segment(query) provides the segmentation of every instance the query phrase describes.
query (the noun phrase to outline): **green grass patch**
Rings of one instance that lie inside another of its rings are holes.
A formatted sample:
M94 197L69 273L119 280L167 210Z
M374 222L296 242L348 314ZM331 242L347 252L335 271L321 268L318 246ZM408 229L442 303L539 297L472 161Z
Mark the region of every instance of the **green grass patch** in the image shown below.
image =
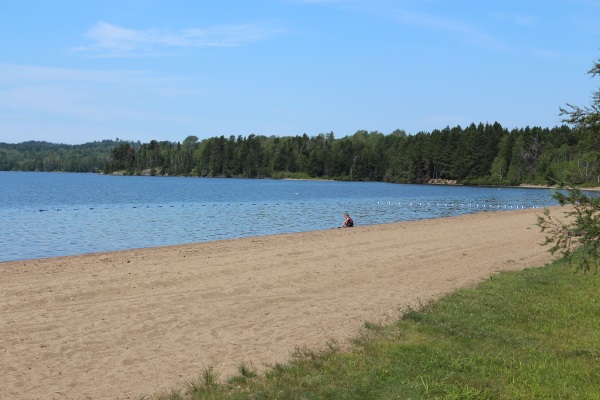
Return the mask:
M544 267L496 275L477 287L459 290L418 310L408 311L398 323L385 326L366 324L361 335L350 349L341 350L334 344L321 353L299 348L287 364L275 365L263 374L257 374L245 365L240 367L240 374L226 383L217 383L212 370L206 371L198 381L179 390L152 399L423 399L600 399L600 275L574 273L560 261Z

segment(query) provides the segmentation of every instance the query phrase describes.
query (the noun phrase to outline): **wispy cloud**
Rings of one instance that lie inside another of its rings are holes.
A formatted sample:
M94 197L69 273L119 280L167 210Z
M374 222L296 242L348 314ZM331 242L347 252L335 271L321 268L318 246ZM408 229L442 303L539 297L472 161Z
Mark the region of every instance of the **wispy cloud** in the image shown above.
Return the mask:
M45 83L80 83L84 82L105 83L111 83L120 84L126 82L130 83L140 81L145 82L149 80L157 81L164 78L148 71L133 70L127 71L106 71L86 70L71 68L60 68L30 65L8 64L4 64L0 63L0 83L11 86L26 83L44 82Z
M74 68L56 68L41 66L0 63L0 141L17 142L24 140L45 140L72 143L82 143L96 138L121 137L149 140L153 136L170 131L187 131L192 127L200 125L199 116L185 108L190 104L198 104L206 90L201 78L172 76L145 70L85 70Z
M565 57L565 53L561 51L545 49L537 48L535 48L531 50L531 54L536 57L546 59L555 59L553 60L559 59L563 57Z
M99 21L87 31L86 37L92 42L88 45L73 49L79 52L84 52L96 56L116 57L127 56L145 56L154 55L185 48L222 47L238 46L248 43L260 41L282 32L282 28L273 24L235 24L177 30L159 29L153 28L145 30L132 29L118 26L103 21Z
M594 35L600 35L600 18L592 16L587 16L589 17L579 19L575 21L576 25L581 27L586 30L589 34Z
M356 0L295 0L296 3L309 4L336 4L351 3L355 3L358 1Z
M374 0L367 2L363 0L293 0L297 3L307 4L328 5L347 6L357 12L365 13L366 12L375 13L407 26L411 26L432 31L438 31L444 34L452 34L459 40L474 46L498 49L506 49L507 45L497 38L472 24L459 19L433 13L413 11L407 7L427 5L431 1L419 0L406 0L401 2L386 0ZM515 17L515 23L527 25L534 22L534 17Z
M502 23L506 23L518 26L525 27L539 25L540 19L538 16L513 14L491 13L490 17Z
M142 99L171 96L177 98L191 81L156 74L146 71L98 71L10 64L0 64L0 116L10 110L25 115L66 116L78 119L96 119L113 118L121 114L133 115L140 112L139 100L133 96L138 93ZM116 105L115 96L119 97L119 106Z
M408 11L398 11L395 15L395 19L399 22L406 25L411 25L426 29L430 29L453 34L458 35L460 39L472 45L491 48L502 49L506 48L506 45L493 36L462 21L455 19L437 15L436 14Z

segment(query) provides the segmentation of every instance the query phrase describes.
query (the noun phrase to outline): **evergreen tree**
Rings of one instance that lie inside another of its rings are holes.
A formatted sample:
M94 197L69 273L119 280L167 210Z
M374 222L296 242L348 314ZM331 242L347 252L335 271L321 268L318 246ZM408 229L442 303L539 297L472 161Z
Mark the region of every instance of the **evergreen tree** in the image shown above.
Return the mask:
M555 218L547 208L542 216L538 217L538 225L546 235L546 244L551 244L550 253L560 252L565 258L569 259L574 249L581 249L582 261L577 268L587 271L594 270L596 273L600 262L600 196L588 196L576 187L566 186L567 194L557 190L555 197L561 205L569 205L569 209L565 212L566 222ZM593 94L591 106L581 108L569 105L570 110L561 108L561 112L568 117L564 121L575 125L582 138L582 143L585 148L589 149L589 153L579 153L588 156L590 163L584 163L585 176L580 176L580 181L585 181L588 177L588 169L594 170L598 175L598 167L590 164L597 161L600 148L600 89ZM600 73L600 59L589 72L593 77ZM580 175L582 165L578 163ZM584 156L581 161L586 161Z

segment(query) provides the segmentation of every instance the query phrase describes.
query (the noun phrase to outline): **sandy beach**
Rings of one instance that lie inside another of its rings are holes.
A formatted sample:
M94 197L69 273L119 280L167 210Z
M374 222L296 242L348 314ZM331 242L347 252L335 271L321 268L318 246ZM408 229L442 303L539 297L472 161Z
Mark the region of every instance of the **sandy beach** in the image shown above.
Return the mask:
M402 311L439 297L459 287L471 286L502 270L516 270L545 264L553 258L542 245L544 235L535 224L541 209L488 212L457 217L194 244L25 261L0 263L0 399L135 399L174 387L199 376L206 367L213 367L224 379L234 373L241 363L250 364L259 370L272 363L285 362L296 347L322 348L330 339L344 345L357 335L365 321L380 322L396 320Z

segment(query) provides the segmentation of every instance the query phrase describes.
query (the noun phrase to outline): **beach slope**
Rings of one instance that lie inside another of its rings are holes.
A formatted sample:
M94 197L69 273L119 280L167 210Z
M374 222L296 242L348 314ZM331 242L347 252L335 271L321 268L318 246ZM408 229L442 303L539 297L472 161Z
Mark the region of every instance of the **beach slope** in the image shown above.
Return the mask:
M204 368L214 367L223 378L233 374L242 362L260 369L269 364L286 361L296 347L323 348L330 339L346 345L366 321L381 322L394 320L403 312L458 288L472 285L501 270L517 270L546 263L552 258L541 244L544 236L535 225L540 208L514 211L488 212L456 217L204 243L15 262L0 263L0 397L14 399L131 399L171 388L198 377Z

